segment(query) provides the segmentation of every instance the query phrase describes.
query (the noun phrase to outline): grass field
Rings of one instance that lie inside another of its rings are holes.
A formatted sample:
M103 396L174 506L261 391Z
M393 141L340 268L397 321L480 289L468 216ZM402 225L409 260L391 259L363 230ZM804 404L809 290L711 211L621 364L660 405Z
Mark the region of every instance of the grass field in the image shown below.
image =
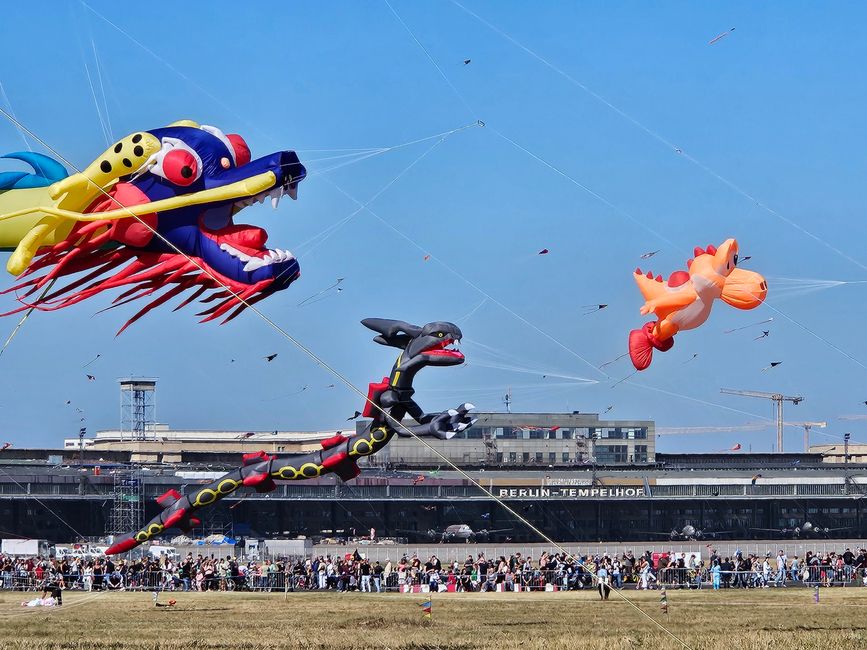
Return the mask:
M150 593L65 594L62 609L21 608L22 593L0 592L0 650L108 649L139 650L309 648L359 649L370 648L463 650L472 648L571 649L579 648L648 649L683 647L616 596L603 604L594 593L572 592L529 594L444 594L434 596L434 623L423 625L419 605L423 595L373 594L305 594L193 593L162 594L161 603L175 597L177 606L154 608ZM841 650L867 647L867 589L824 589L817 605L809 589L702 592L669 591L669 618L660 613L658 592L626 592L630 599L685 641L689 648L712 650L801 649Z

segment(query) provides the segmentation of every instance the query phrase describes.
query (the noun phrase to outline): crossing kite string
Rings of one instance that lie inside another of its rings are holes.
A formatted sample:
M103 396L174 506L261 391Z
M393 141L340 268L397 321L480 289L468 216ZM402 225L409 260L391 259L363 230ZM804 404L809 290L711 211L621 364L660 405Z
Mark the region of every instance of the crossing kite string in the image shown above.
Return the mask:
M10 100L7 94L4 86L1 79L0 81L0 95L3 99L11 114L15 117L15 112ZM21 138L28 150L32 152L33 150L24 132L16 128L16 130L19 134Z
M308 350L302 346L289 336L287 332L286 334L284 331L284 334L288 339L300 347L298 348L300 349L309 355L311 355L311 358L313 358L319 363L325 367L330 369L330 367L326 366L322 361L317 359L319 358L314 356L316 355L312 355L312 353ZM266 322L269 322L269 319L256 309L253 309L254 313L259 313L259 314L261 317L266 319ZM276 329L278 327L272 322L271 321L272 327L273 325ZM558 344L562 347L566 347L559 343L558 341ZM355 389L354 385L352 388L358 392L358 389ZM506 507L508 510L508 506L505 506L505 504L503 504L505 508ZM423 440L422 442L421 440L422 444L426 444ZM393 7L392 9L390 4L389 6L392 10L393 12ZM522 319L524 322L528 322L526 320ZM332 369L331 370L336 373L337 372ZM359 393L363 398L364 396ZM535 328L535 325L534 328L538 330L538 328ZM508 310L506 311L512 311L510 310L506 309ZM551 338L549 334L548 336L550 338ZM243 300L240 302L244 302ZM575 354L574 351L573 354ZM495 500L497 500L496 497ZM604 374L606 373L601 373ZM591 363L590 365L592 365ZM438 66L437 67L438 69ZM454 90L454 87L453 88ZM598 371L598 368L597 369Z
M416 37L409 27L396 12L388 0L384 0L385 3L421 49L443 78L461 100L469 111L474 114L474 112L458 90L451 82L427 50ZM625 602L638 612L649 620L670 637L689 650L690 648L685 641L671 631L665 626L619 591L614 590L621 598ZM544 539L571 557L572 555L565 550L562 546L556 543L522 517L518 518L540 535ZM607 374L578 355L583 360L599 372L607 377ZM590 573L595 574L592 570L579 560L578 563ZM501 505L514 514L518 514L509 508L505 503L498 501ZM485 492L490 495L492 494L483 488L479 483L472 481ZM463 475L467 476L466 473L460 470ZM457 468L452 462L448 463ZM432 449L431 445L425 445ZM561 344L558 343L562 347L566 347ZM538 330L534 324L534 328ZM441 454L437 454L444 458Z
M27 497L33 499L42 506L57 519L66 526L80 539L85 539L85 537L66 520L36 496L28 493L27 488L18 481L15 477L0 466L0 471L9 478L29 496Z
M487 127L493 132L542 164L587 192L605 204L643 227L659 238L675 248L678 248L673 242L659 233L654 231L607 199L578 181L565 172L492 127ZM532 323L490 296L489 294L444 263L441 259L435 258L442 266L462 279L470 286L553 342L595 369L607 379L611 379L610 375L597 366ZM789 316L773 305L766 302L767 307L843 356L862 368L867 369L867 365L800 322ZM401 23L450 87L466 106L470 107L467 101L450 81L443 71L405 22L401 19ZM402 237L422 250L424 249L368 207L368 211L382 223ZM631 376L617 381L614 386L628 380ZM612 105L613 109L619 111L628 119L633 119ZM390 3L389 8L399 18ZM350 198L348 194L338 187L340 191ZM656 136L660 140L666 142L661 136ZM636 122L649 133L653 133ZM456 4L462 8L460 4L452 0ZM434 257L429 252L428 257ZM600 97L600 101L606 101Z
M867 270L867 265L853 258L828 242L790 219L778 211L768 206L751 194L692 156L663 136L621 109L577 79L516 39L463 5L456 0L450 0L454 5L574 85L660 143L685 159L768 213L774 216L863 270Z
M311 253L368 206L384 193L438 146L444 142L445 137L437 141L413 160L410 164L403 168L400 172L364 203L359 205L356 209L347 216L318 234L313 236L301 245L302 246L308 242L315 241L305 253L303 257L308 257Z
M417 441L492 500L498 504L542 539L565 554L571 556L569 552L469 474L427 441L412 430L371 399L346 376L319 356L311 349L268 316L255 305L249 302L195 259L181 250L149 224L134 213L126 206L115 199L116 203L134 219L145 227L168 247L176 252L222 287L317 365L330 373L367 404L384 416L392 425ZM26 126L16 121L31 137L76 172L84 173ZM633 607L659 625L655 620L621 594ZM0 107L0 113L10 120L14 118ZM666 630L664 630L686 648L690 647ZM103 188L97 186L97 190L109 198L109 193ZM81 535L64 521L76 534Z
M484 494L497 503L530 530L565 555L574 557L571 553L469 474L439 450L394 417L385 409L371 399L346 376L319 356L310 348L279 325L257 307L249 302L196 260L181 250L143 219L134 214L128 207L114 199L118 205L139 223L145 227L168 247L176 252L222 287L317 365L329 372L362 400L378 412L397 429L401 430L426 448ZM691 650L690 646L620 592L615 591L624 601L688 650ZM26 126L15 120L15 123L60 160L79 173L84 173ZM36 500L81 537L76 530L40 500ZM9 120L15 119L1 107L0 112ZM103 188L97 186L98 191L110 198L110 194ZM578 563L591 573L590 568L578 559Z

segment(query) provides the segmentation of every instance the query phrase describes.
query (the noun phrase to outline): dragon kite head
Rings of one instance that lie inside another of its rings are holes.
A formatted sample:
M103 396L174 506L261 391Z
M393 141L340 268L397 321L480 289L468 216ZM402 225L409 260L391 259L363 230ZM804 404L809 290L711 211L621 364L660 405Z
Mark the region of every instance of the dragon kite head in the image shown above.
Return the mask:
M418 371L427 366L450 366L463 364L466 357L455 347L462 337L462 332L457 325L447 322L433 322L420 326L397 320L371 318L361 321L364 326L376 332L375 342L400 349L401 353L396 362L392 373L394 377L409 383Z
M109 289L127 287L114 301L115 306L143 297L159 294L125 324L124 328L155 307L189 290L190 294L177 309L211 291L201 302L217 302L201 314L205 321L225 317L224 323L239 314L246 306L287 287L301 275L297 260L287 250L266 247L267 233L261 227L236 223L238 212L269 197L275 210L284 194L296 199L298 184L307 173L294 151L281 151L253 160L243 137L185 120L163 128L136 132L116 142L83 171L54 182L47 189L53 206L38 206L18 212L32 220L6 267L23 278L45 270L6 291L25 289L20 310L32 307L49 311L69 306ZM83 273L81 277L30 300L26 299L60 278Z

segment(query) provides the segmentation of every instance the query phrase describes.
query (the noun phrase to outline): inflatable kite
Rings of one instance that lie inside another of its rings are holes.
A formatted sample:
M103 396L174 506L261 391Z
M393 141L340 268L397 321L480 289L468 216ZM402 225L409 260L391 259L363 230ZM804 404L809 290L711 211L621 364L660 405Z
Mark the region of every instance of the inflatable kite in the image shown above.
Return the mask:
M698 328L707 320L715 300L720 299L738 309L748 310L760 306L767 294L767 284L763 277L755 272L737 268L738 258L738 246L736 240L728 239L718 248L709 245L707 249L694 248L695 258L687 262L688 271L674 271L666 283L661 276L648 272L645 276L638 268L633 275L646 301L639 312L643 315L653 313L659 319L630 332L628 341L630 358L638 371L646 369L651 364L653 349L667 351L674 345L674 336L680 331Z
M401 350L389 377L370 385L363 415L372 418L361 434L345 437L339 431L335 436L321 441L321 450L306 454L270 455L263 451L243 455L241 467L185 495L170 489L156 500L164 509L142 529L119 539L105 552L109 555L125 552L171 528L187 531L201 523L193 514L198 510L230 495L241 487L252 488L259 492L268 492L276 489L276 481L306 480L333 473L345 482L359 475L358 460L381 451L396 434L402 436L431 436L446 441L476 422L468 413L475 407L470 403L436 414L425 414L413 399L413 381L419 371L428 366L452 366L464 363L464 356L454 345L463 337L460 329L452 323L434 322L421 327L400 321L381 319L366 319L361 323L378 334L373 341ZM405 427L399 425L407 415L418 424Z
M67 307L109 289L128 287L115 301L116 305L159 294L125 324L124 328L154 308L187 291L193 290L177 309L211 291L201 302L219 302L200 314L205 322L225 316L225 322L235 317L246 307L237 296L250 305L288 286L300 276L298 261L286 250L265 248L267 233L260 227L236 224L233 217L245 207L270 196L274 209L283 195L297 198L297 186L307 173L294 151L282 151L253 160L243 137L189 121L179 121L165 128L136 132L115 143L81 173L69 175L61 164L46 156L26 151L5 155L29 164L35 172L0 172L0 249L13 250L6 269L22 281L2 293L15 291L22 306L9 314L29 309L54 310ZM85 274L55 289L55 281L81 272Z

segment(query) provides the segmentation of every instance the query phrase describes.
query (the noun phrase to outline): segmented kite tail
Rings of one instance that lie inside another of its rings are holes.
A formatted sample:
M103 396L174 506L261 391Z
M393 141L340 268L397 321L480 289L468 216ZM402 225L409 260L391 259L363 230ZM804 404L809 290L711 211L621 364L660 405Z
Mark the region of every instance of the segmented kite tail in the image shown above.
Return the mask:
M308 454L278 455L269 455L263 451L244 455L241 467L183 496L172 488L156 499L164 509L140 530L118 539L105 553L111 555L126 552L172 528L188 531L202 522L194 515L199 509L211 505L232 494L241 487L253 488L258 492L270 492L276 488L276 481L306 480L333 473L345 481L355 478L360 472L356 461L361 457L371 455L384 448L395 433L390 427L377 426L368 429L362 434L347 438L339 433L320 442L322 449Z

